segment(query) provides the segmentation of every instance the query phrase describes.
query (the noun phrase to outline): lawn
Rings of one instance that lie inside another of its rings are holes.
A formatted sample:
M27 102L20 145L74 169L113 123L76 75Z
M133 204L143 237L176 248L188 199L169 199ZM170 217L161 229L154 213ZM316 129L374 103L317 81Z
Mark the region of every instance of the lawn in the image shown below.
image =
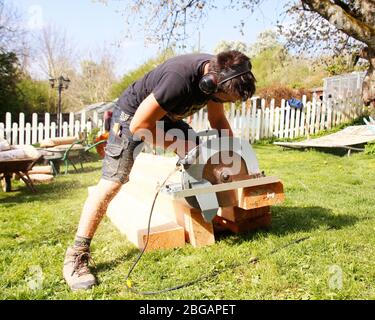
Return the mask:
M158 290L208 275L205 279L192 286L156 296L140 296L127 291L124 278L138 252L112 225L107 217L100 227L92 245L93 257L96 263L96 274L101 283L91 291L71 293L64 283L61 270L66 247L72 243L79 217L87 192L87 187L96 183L100 175L101 162L86 163L84 173L59 176L51 185L39 185L37 194L31 194L22 183L14 184L16 192L0 194L0 299L252 299L375 299L375 173L375 157L360 153L354 154L350 157L334 155L315 151L302 151L286 150L270 145L254 145L261 169L267 174L279 176L284 183L286 200L283 204L272 208L273 226L271 230L239 235L227 234L218 237L215 245L197 249L188 245L181 249L154 251L145 255L131 277L139 290Z

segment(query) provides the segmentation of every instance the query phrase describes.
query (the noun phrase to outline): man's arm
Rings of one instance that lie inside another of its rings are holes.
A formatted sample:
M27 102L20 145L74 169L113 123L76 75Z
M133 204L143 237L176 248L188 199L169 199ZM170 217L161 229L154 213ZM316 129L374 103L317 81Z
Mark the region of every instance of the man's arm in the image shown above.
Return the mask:
M224 112L224 107L222 103L218 103L211 100L207 102L208 119L210 123L210 124L213 129L222 130L228 130L229 134L229 136L233 136L233 132Z
M179 155L180 157L184 157L187 152L192 148L191 144L184 140L180 140L176 138L172 140L165 141L164 137L164 133L156 129L156 122L168 113L161 107L155 98L153 94L150 94L139 106L137 110L134 115L129 128L132 134L138 137L144 141L150 144L157 145L165 149L166 149L173 144L173 151Z
M153 94L150 94L139 106L136 111L132 120L129 128L132 134L137 134L135 135L142 136L142 131L153 130L156 126L156 122L168 113L159 105Z

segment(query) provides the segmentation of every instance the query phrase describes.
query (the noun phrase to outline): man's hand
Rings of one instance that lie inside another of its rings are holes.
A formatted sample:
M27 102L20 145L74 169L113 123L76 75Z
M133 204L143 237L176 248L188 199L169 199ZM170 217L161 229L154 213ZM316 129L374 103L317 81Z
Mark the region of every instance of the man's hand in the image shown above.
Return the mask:
M225 115L223 103L218 103L211 100L207 102L208 119L210 123L210 124L213 129L217 129L220 133L221 130L227 130L229 135L229 136L233 136L233 132L229 123Z

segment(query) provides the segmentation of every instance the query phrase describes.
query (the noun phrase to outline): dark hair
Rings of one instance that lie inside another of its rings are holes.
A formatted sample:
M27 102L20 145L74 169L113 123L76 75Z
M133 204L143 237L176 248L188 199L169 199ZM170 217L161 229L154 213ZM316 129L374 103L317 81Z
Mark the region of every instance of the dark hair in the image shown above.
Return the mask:
M237 77L227 81L219 85L219 90L229 94L234 93L240 96L244 100L248 99L254 94L256 89L255 85L256 79L252 72L250 72ZM210 62L209 68L209 72L211 72L219 75L220 72L228 70L232 66L236 65L240 65L247 62L249 63L249 69L251 70L252 66L249 57L239 51L233 50L218 53ZM219 77L218 81L219 83L221 79Z

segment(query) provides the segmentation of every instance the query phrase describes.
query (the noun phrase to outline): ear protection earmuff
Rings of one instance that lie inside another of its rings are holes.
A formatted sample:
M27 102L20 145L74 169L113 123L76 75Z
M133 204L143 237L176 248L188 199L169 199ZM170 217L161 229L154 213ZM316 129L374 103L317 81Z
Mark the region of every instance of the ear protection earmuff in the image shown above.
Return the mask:
M243 64L230 66L230 68L219 73L219 74L211 72L208 73L202 77L199 83L199 87L202 92L209 95L214 93L218 91L219 86L223 83L244 74L251 72L249 65L249 62L244 62Z

